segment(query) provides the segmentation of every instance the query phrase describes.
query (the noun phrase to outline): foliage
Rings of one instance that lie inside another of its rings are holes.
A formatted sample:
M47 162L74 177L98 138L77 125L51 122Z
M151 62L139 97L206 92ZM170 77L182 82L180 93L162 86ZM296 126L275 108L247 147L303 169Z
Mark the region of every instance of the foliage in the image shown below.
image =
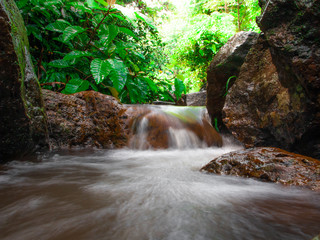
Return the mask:
M149 102L157 99L173 101L172 95L174 91L177 97L181 96L182 89L174 89L167 79L156 80L156 75L165 60L162 53L163 44L159 38L157 30L152 21L139 10L130 8L115 4L115 0L46 0L16 0L26 22L33 59L38 72L39 81L43 87L70 94L90 89L115 96L125 103L138 103Z
M261 10L257 0L194 0L194 10L197 14L201 13L210 15L214 12L227 13L234 17L233 24L237 26L237 31L260 31L254 19L260 14Z
M238 31L259 31L255 21L256 16L260 14L260 8L258 4L258 0L191 0L187 10L178 9L177 17L171 20L171 26L179 26L171 30L168 24L163 27L161 32L166 42L166 52L170 59L170 67L175 69L175 73L184 74L186 87L188 92L193 91L198 91L206 85L206 73L208 65L214 56L218 51L227 41L231 37ZM184 25L178 24L182 21Z
M232 76L230 77L229 77L226 83L226 91L224 95L223 94L224 98L229 92L229 87L230 81L234 78L236 78L236 76Z

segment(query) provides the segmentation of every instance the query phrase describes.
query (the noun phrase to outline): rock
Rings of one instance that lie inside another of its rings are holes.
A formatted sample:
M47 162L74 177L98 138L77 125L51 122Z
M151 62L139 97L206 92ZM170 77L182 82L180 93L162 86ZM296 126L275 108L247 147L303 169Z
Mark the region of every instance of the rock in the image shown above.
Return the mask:
M0 97L0 162L6 161L37 150L48 148L48 142L47 123L39 84L33 68L29 51L29 45L25 27L20 13L13 0L4 0L0 2Z
M265 35L271 50L272 58L279 74L279 80L282 86L288 89L289 95L289 100L293 109L291 109L288 118L294 126L287 130L295 132L294 138L285 139L287 145L300 152L320 159L320 59L320 1L274 0L267 3L264 1L259 1L264 9L258 23Z
M126 146L128 138L128 125L127 121L126 108L117 101L114 97L106 95L93 91L82 92L71 95L66 95L47 90L43 90L43 92L48 119L50 142L53 149L61 148L80 147L115 148Z
M253 178L264 181L279 183L286 185L299 186L308 188L316 191L320 191L320 161L309 157L288 152L281 149L269 147L261 147L259 148L242 150L225 154L213 160L201 169L201 171L205 171L211 173L240 176Z
M272 57L268 45L263 36L260 36L257 42L252 48L248 54L245 62L242 66L238 79L232 87L227 95L225 105L223 109L223 121L229 130L240 142L244 143L246 147L261 146L271 146L284 148L290 150L293 143L300 130L295 117L302 110L290 98L289 90L281 85L276 67L272 62ZM295 115L291 113L295 110Z
M186 102L187 106L206 106L206 100L207 92L205 91L199 91L201 92L191 93L187 94L186 97Z
M208 69L207 74L207 106L208 112L212 120L217 119L218 127L223 129L222 116L221 112L225 102L226 87L228 79L230 79L228 84L229 88L232 86L236 78L230 78L233 76L238 76L241 67L244 62L245 58L251 47L255 42L258 36L258 34L254 32L239 32L228 41L219 51L212 61Z
M185 94L182 94L180 99L178 101L175 97L175 105L180 106L187 106L187 102L185 101L187 101L186 96Z

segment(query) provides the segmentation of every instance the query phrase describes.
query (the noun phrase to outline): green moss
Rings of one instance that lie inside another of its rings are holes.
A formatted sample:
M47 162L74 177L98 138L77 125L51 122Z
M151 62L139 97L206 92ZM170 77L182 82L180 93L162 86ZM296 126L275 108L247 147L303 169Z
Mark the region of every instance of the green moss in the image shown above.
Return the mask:
M5 0L7 1L3 1L4 7L4 9L7 14L11 24L11 34L12 40L18 60L17 64L19 65L21 70L19 78L21 86L21 97L26 109L28 109L27 102L25 96L25 87L24 83L26 63L25 62L25 45L28 49L28 41L27 34L23 21L22 17L18 9L13 0ZM30 117L27 112L25 113Z

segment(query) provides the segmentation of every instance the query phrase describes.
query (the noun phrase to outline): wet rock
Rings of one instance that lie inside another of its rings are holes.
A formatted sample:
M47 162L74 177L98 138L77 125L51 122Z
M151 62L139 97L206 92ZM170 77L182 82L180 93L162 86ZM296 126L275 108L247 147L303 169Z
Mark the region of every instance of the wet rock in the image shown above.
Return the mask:
M45 113L39 84L34 72L29 51L29 45L25 27L20 13L13 0L5 0L0 2L0 98L0 161L6 161L37 150L48 148L46 115Z
M208 112L212 120L217 119L218 124L219 128L223 128L222 117L221 113L225 102L226 86L229 78L230 79L228 84L229 88L233 85L236 78L230 78L233 76L238 76L241 67L244 62L245 58L251 47L255 42L258 36L258 34L254 32L239 32L234 36L222 47L214 58L210 65L208 69L207 76L207 106Z
M289 100L292 104L288 118L294 126L287 130L291 131L294 130L295 134L294 139L290 138L286 139L286 144L303 153L320 159L320 70L320 1L274 0L267 3L264 1L259 1L263 9L262 14L258 23L265 35L271 50L272 58L279 74L279 80L282 86L288 89L289 95Z
M205 91L199 91L201 92L191 93L187 94L186 97L186 102L187 106L206 106L206 100L207 92Z
M203 118L200 122L193 122L185 123L186 129L190 130L191 131L202 141L206 143L209 147L213 146L222 147L223 144L222 139L220 135L212 126L207 119Z
M308 188L316 191L320 191L320 161L309 157L288 152L281 149L269 147L261 147L259 148L242 150L225 154L213 160L201 169L201 171L205 171L210 173L239 176L253 178L264 181L279 183L286 185L299 186Z
M302 111L290 97L289 90L281 85L276 67L272 62L272 58L269 47L263 36L260 36L257 42L252 48L248 54L245 62L242 66L238 79L230 90L223 109L224 122L228 129L237 139L248 147L259 146L272 146L290 149L300 131L301 126L297 124L296 116Z
M91 91L82 92L71 95L66 95L46 90L43 91L48 118L50 142L53 148L87 147L108 148L117 148L126 146L128 138L128 117L126 113L126 108L117 101L114 97Z

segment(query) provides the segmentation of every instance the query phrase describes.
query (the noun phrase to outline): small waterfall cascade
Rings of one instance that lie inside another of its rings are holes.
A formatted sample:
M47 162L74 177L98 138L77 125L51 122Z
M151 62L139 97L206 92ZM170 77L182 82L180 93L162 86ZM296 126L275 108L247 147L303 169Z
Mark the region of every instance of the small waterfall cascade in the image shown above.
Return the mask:
M129 124L131 128L131 134L129 144L129 148L142 150L151 149L165 149L169 148L176 149L202 148L214 146L222 147L222 139L219 134L212 126L205 107L188 107L166 106L132 106L131 112L133 116L131 123Z

